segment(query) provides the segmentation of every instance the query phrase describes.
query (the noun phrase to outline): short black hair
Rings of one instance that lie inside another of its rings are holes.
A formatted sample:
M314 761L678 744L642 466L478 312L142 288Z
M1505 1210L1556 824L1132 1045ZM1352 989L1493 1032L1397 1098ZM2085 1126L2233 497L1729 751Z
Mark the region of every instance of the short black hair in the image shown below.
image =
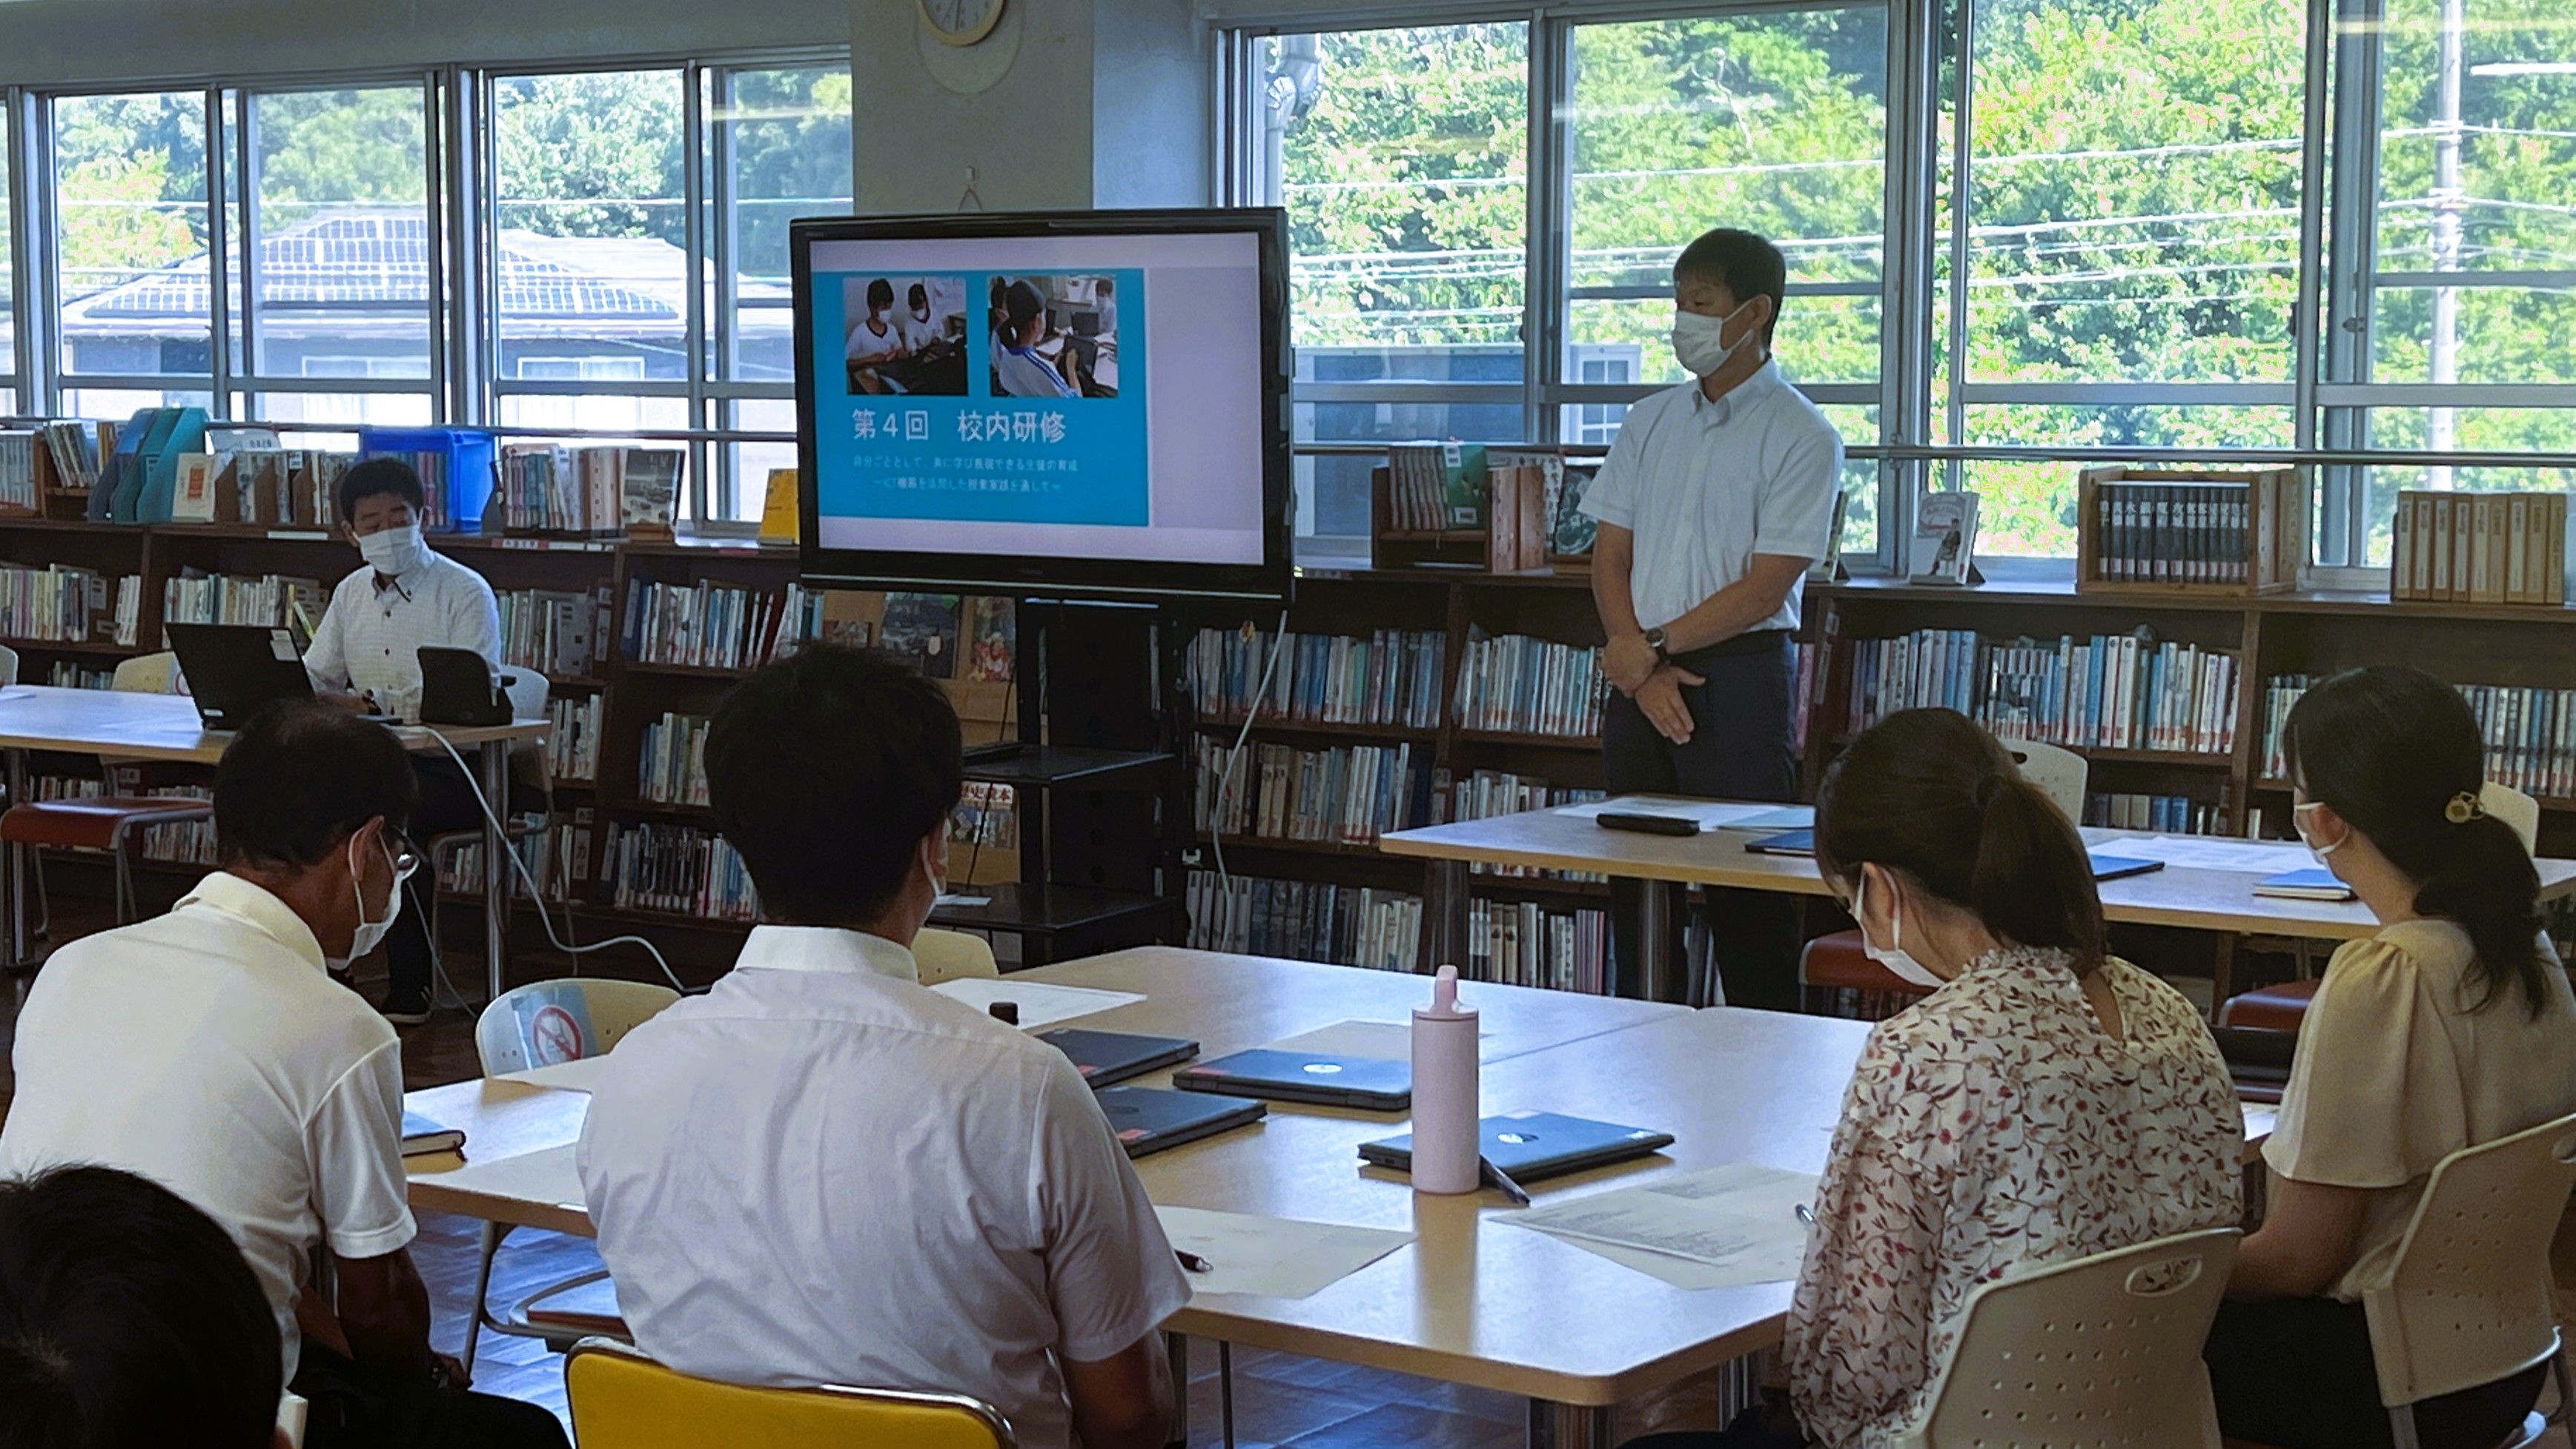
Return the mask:
M890 281L884 277L871 280L866 290L866 301L869 308L890 307L893 301L893 291Z
M1681 252L1674 265L1675 281L1696 280L1723 285L1740 306L1758 296L1767 296L1771 302L1771 316L1766 325L1766 337L1775 326L1785 299L1786 266L1784 256L1772 242L1752 232L1730 228L1715 228L1698 237Z
M214 815L219 859L224 862L304 869L318 863L370 819L380 816L396 831L407 823L417 804L417 783L407 752L389 729L323 700L280 701L261 710L228 744L214 774Z
M928 306L928 294L925 284L915 282L910 285L907 295L907 305Z
M136 1175L101 1166L68 1166L0 1186L0 1444L17 1449L135 1449L184 1443L215 1449L263 1449L272 1443L282 1385L281 1344L273 1309L234 1242L210 1217L167 1189Z
M729 693L713 716L703 750L709 795L718 828L742 857L767 917L791 924L844 925L871 920L895 900L921 840L944 826L962 794L962 735L957 713L941 689L902 660L881 652L817 643L762 669Z
M1044 299L1036 287L1025 280L1010 283L1004 302L1005 316L1013 329L1024 327L1028 321L1045 310Z
M425 493L421 480L410 464L396 457L385 456L365 459L350 467L340 480L337 497L340 518L344 524L352 521L358 504L369 498L388 495L398 497L409 504L416 515L425 512Z
M1114 278L1101 277L1097 285L1097 292L1102 295L1114 294Z

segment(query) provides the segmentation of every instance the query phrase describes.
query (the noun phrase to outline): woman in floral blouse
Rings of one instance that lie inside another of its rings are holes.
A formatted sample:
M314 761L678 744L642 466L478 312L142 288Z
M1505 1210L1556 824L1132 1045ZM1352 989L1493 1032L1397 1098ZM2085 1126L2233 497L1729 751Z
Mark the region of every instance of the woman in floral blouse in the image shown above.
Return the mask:
M1836 1449L1884 1445L1921 1413L1975 1287L2026 1269L2240 1220L2242 1117L2228 1073L2198 1012L2171 986L2105 951L2103 918L2088 859L2074 827L1984 730L1950 710L1900 712L1857 738L1825 779L1815 830L1819 867L1859 924L1868 953L1898 975L1937 990L1911 1009L1878 1025L1861 1056L1833 1142L1782 1352L1796 1423L1740 1424L1717 1442L1749 1446L1811 1441Z

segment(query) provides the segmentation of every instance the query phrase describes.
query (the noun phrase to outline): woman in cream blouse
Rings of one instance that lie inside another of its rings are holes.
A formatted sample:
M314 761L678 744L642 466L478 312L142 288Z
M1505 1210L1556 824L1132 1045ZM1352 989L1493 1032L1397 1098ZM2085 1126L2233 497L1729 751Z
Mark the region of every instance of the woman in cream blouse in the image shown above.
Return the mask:
M2517 835L2479 804L2485 753L2474 715L2455 689L2415 670L2375 665L2342 674L2306 692L2288 717L2283 743L2296 789L2295 820L2303 839L2384 925L2377 935L2338 949L2306 1016L2276 1129L2263 1151L2271 1174L2266 1221L2243 1245L2207 1354L2223 1432L2288 1449L2370 1449L2393 1442L2377 1384L2362 1293L2383 1283L2428 1174L2443 1156L2576 1111L2576 998L2541 933L2537 875ZM2489 1449L2535 1402L2543 1371L2417 1405L2416 1422L2425 1449Z

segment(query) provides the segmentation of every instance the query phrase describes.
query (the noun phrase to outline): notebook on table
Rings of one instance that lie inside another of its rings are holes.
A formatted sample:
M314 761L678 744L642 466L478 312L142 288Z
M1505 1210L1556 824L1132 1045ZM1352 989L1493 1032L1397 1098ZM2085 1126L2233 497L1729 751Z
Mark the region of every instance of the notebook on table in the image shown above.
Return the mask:
M2107 881L2164 870L2167 864L2160 860L2119 855L2102 851L2087 851L2095 881Z
M1675 1139L1668 1133L1545 1112L1525 1111L1483 1118L1479 1124L1480 1152L1500 1171L1522 1185L1648 1155L1672 1144ZM1408 1133L1360 1144L1359 1156L1369 1164L1409 1172L1411 1137Z
M463 1145L466 1135L462 1130L449 1127L422 1114L407 1110L403 1113L401 1151L406 1157L441 1153L458 1150Z
M1815 853L1813 826L1782 831L1747 841L1745 847L1747 852L1780 855L1811 856Z
M1173 1075L1173 1085L1183 1090L1381 1111L1402 1111L1410 1107L1410 1061L1263 1049L1255 1049L1182 1068Z
M1098 1100L1126 1154L1134 1159L1256 1122L1267 1113L1261 1101L1228 1096L1139 1087L1110 1087L1097 1092Z
M1071 1059L1086 1081L1097 1089L1196 1057L1201 1047L1194 1040L1105 1031L1064 1028L1038 1033L1038 1039L1056 1047Z
M2356 896L2349 886L2324 867L2313 867L2281 873L2264 878L2253 887L2252 894L2261 897L2337 902L2350 901Z

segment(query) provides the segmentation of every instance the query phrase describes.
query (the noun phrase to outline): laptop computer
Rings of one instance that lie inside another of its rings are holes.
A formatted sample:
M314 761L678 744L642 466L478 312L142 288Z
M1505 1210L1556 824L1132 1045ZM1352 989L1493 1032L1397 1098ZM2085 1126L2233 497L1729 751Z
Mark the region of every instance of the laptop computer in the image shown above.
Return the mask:
M1675 1139L1668 1133L1531 1110L1484 1118L1479 1123L1480 1153L1503 1173L1523 1184L1645 1156L1671 1145ZM1360 1144L1359 1157L1372 1165L1403 1171L1410 1171L1410 1133Z
M1266 1115L1266 1106L1257 1100L1143 1087L1111 1087L1098 1092L1098 1100L1126 1154L1134 1159L1256 1122Z
M1063 1028L1039 1033L1038 1039L1054 1046L1071 1059L1086 1081L1096 1089L1196 1057L1200 1048L1195 1040L1106 1031Z
M1172 1085L1183 1090L1381 1111L1403 1111L1410 1107L1410 1061L1262 1049L1255 1049L1186 1067L1174 1073Z
M279 699L310 698L313 692L292 633L284 627L171 623L165 629L206 728L217 731L237 730L264 706Z

